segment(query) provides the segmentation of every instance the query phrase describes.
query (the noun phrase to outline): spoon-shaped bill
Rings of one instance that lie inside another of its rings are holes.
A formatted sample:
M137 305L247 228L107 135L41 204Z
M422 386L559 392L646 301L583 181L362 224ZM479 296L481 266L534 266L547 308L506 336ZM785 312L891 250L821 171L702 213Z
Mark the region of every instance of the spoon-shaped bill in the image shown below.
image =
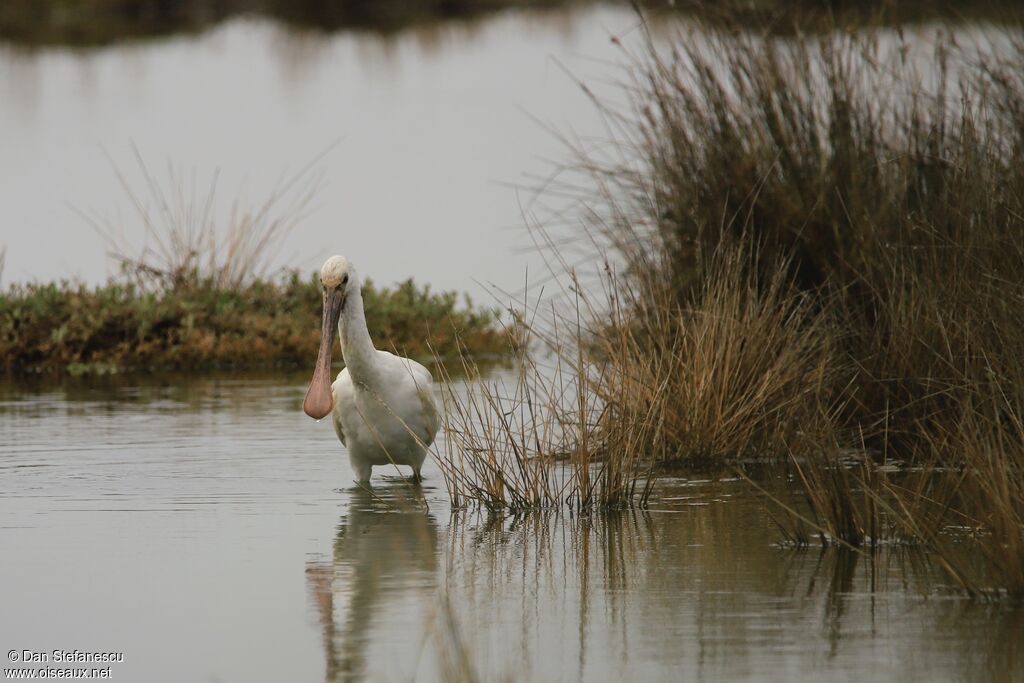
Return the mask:
M321 419L332 411L334 402L331 385L331 357L339 318L344 302L344 297L337 289L331 288L325 292L322 320L322 331L320 345L313 376L305 397L303 405L304 412L312 418Z

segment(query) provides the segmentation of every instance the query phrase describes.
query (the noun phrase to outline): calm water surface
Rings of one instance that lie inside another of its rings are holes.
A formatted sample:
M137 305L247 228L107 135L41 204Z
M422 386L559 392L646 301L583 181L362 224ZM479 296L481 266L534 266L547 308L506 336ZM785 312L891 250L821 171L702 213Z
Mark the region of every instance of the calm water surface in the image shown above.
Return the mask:
M0 385L0 649L123 651L113 680L184 681L454 680L473 672L480 680L659 681L1024 681L1024 612L959 599L915 556L892 549L873 558L783 549L761 502L740 483L665 479L650 510L606 515L551 515L493 519L449 510L438 470L427 467L422 504L393 473L378 471L373 496L352 487L347 460L329 425L308 420L300 410L307 375L194 379L156 377ZM543 14L502 14L485 20L409 30L390 38L350 33L322 35L287 30L264 21L237 19L203 34L84 51L0 49L0 242L8 247L4 281L75 276L96 282L108 272L103 246L70 206L130 216L102 150L130 170L130 140L158 170L169 159L207 179L220 166L224 196L231 200L244 179L247 196L258 200L288 166L294 169L333 142L316 208L274 262L313 268L329 253L346 252L368 276L387 282L413 276L443 288L473 289L475 280L516 288L536 257L520 254L524 203L502 181L529 184L565 155L555 137L530 117L587 134L604 131L591 104L562 72L563 65L597 89L619 76L620 51L608 39L636 25L629 9L595 8Z
M1011 681L1024 677L1024 611L957 599L915 555L893 550L872 558L783 549L761 503L741 482L665 479L650 510L602 515L542 515L500 519L450 511L438 472L428 466L424 508L393 473L377 470L373 495L352 487L347 460L329 425L308 420L300 410L306 377L285 375L262 378L96 380L59 385L3 384L0 391L0 643L4 649L121 651L126 660L112 669L116 681L186 681L453 680L468 670L484 680L579 681L895 680L904 681Z
M474 280L511 289L521 285L527 266L540 271L540 261L524 253L531 243L522 228L531 192L516 193L509 186L535 187L567 153L550 128L590 135L603 131L596 110L572 78L586 78L600 92L622 53L609 39L637 25L628 7L537 13L504 13L485 19L417 27L391 36L346 32L327 34L290 29L265 20L238 18L203 33L91 50L0 48L0 192L5 208L0 221L0 244L8 246L4 282L71 277L100 282L112 269L104 243L74 209L106 217L132 246L142 248L141 227L106 155L139 192L144 184L131 149L133 143L166 190L165 165L171 163L196 183L200 197L219 168L220 219L226 220L230 203L240 196L243 207L258 205L281 179L333 145L332 150L314 167L324 175L314 205L270 264L314 270L332 253L345 253L368 275L385 284L411 276L448 289L475 290Z
M87 50L18 48L0 43L0 245L7 248L3 282L71 278L100 282L113 270L104 242L76 211L106 219L131 252L144 246L141 226L115 176L114 167L145 197L142 174L133 157L133 144L167 193L166 165L176 166L185 179L184 195L199 203L218 170L218 219L223 225L236 198L246 208L258 205L278 182L330 147L331 151L313 167L323 176L319 192L292 235L269 260L270 265L316 269L330 253L346 253L367 275L384 284L413 277L437 287L482 293L477 283L511 291L545 273L522 226L531 218L542 218L549 229L569 202L553 191L537 204L531 190L541 186L570 155L557 131L599 155L617 155L607 144L611 129L576 81L580 80L608 106L625 106L619 84L628 79L624 49L639 53L637 18L629 7L592 5L541 12L506 12L475 20L438 23L385 36L373 33L304 31L253 18L236 18L202 33ZM932 46L937 29L951 31L960 45L1005 41L1010 28L983 24L910 26L905 33L924 74L935 64ZM693 24L681 18L653 26L658 38ZM882 42L893 43L896 32L881 30Z

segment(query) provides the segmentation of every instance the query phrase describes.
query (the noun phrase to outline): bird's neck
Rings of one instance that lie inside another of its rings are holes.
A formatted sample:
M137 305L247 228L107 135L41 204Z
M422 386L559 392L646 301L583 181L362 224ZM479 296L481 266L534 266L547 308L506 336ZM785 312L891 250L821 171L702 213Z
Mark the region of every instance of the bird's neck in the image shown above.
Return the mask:
M366 324L364 308L360 287L355 287L348 294L339 322L339 339L344 360L353 382L364 383L370 381L376 359L376 352Z

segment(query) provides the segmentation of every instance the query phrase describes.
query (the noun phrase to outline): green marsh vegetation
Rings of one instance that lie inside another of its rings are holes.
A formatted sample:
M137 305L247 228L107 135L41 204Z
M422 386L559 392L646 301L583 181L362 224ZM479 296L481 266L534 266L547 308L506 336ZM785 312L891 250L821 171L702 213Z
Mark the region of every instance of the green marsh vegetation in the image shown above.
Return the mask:
M272 279L253 281L239 288L223 288L208 280L197 280L166 289L144 289L133 283L117 281L94 287L72 282L12 285L0 294L0 357L5 373L38 372L100 373L155 368L168 368L184 370L307 366L318 348L321 299L318 273L306 278L293 271ZM380 348L396 349L405 354L423 358L457 352L456 337L478 353L493 354L504 351L503 333L495 326L496 314L490 309L473 307L455 292L435 292L410 280L393 287L380 287L367 280L363 287L369 325Z
M76 282L13 284L0 291L0 367L7 373L41 372L104 373L155 368L186 370L308 366L318 349L322 300L318 272L306 277L295 270L272 272L268 260L286 245L285 238L301 221L317 187L311 164L281 183L263 202L249 207L236 202L225 220L216 217L216 179L204 190L196 192L194 180L171 168L165 179L155 177L137 155L142 187L134 187L119 170L117 176L132 207L132 226L143 245L132 245L121 226L100 215L83 215L95 228L120 266L120 276L95 287ZM436 292L411 280L383 288L368 280L363 285L368 324L378 347L421 358L458 353L459 347L477 355L505 352L507 342L495 309L476 305L457 292Z
M488 506L558 506L567 499L601 505L642 504L650 494L651 478L660 468L743 470L756 461L790 481L794 496L769 495L781 532L793 545L835 544L866 553L893 542L921 547L961 589L976 596L1024 596L1024 151L1024 33L998 44L958 46L939 30L913 42L898 31L842 29L781 41L750 30L721 30L721 23L671 38L652 38L628 56L630 109L605 109L617 154L585 148L557 191L579 193L586 236L606 260L604 275L582 283L552 245L565 244L555 227L544 236L571 287L569 313L555 313L556 324L525 324L525 336L554 355L559 372L527 371L515 389L460 397L459 410L497 418L455 455L443 455L450 485ZM550 482L555 471L565 471L570 492ZM501 421L508 414L526 416L516 424Z

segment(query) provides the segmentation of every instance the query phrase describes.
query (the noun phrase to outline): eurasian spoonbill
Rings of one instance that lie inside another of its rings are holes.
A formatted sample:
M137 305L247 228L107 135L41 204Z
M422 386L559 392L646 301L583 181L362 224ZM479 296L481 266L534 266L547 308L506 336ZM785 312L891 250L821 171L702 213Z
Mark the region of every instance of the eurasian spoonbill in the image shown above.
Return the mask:
M305 413L318 420L330 413L338 438L347 448L356 480L363 485L369 482L373 466L392 464L411 466L414 478L418 482L427 450L439 429L439 413L433 390L433 380L429 371L418 362L374 348L366 323L360 283L355 269L344 256L333 256L322 267L320 277L323 293L322 335L314 373L303 404ZM331 357L336 329L345 364L334 383L330 385Z

